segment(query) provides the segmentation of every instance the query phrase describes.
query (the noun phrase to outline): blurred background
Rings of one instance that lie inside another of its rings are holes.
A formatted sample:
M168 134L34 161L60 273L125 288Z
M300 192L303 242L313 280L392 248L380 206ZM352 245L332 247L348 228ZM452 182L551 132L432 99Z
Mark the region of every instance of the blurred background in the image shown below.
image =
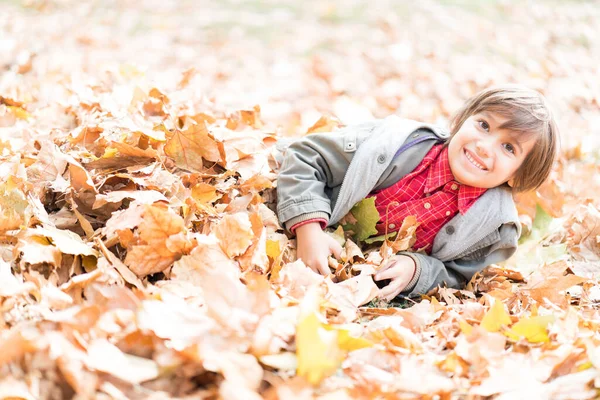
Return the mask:
M138 1L2 0L0 4L0 95L29 104L27 109L39 116L33 124L39 130L73 126L65 110L82 103L92 103L102 92L116 106L127 103L136 87L146 90L156 87L187 112L226 112L258 106L265 130L283 135L304 134L323 114L347 124L395 113L401 116L445 125L450 115L472 94L490 85L513 82L526 84L544 93L554 107L562 132L563 152L573 171L561 167L559 174L569 174L570 191L576 196L589 194L591 183L597 184L596 163L600 141L600 43L596 24L600 17L600 1L588 1L430 0L416 2L384 0L304 1L277 0L235 1Z

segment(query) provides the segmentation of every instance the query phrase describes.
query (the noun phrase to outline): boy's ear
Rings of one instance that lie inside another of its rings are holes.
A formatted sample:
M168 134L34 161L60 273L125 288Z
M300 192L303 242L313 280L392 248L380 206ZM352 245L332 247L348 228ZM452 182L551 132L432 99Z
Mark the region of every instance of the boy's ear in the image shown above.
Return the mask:
M512 188L514 183L514 179L510 178L512 179L510 179L507 181L508 185Z

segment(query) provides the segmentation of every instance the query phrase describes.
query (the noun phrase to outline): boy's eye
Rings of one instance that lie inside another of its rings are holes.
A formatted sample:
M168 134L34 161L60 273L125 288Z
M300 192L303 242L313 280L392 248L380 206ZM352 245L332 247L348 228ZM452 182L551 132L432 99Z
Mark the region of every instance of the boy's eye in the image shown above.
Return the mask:
M505 149L512 154L515 154L515 149L513 145L509 143L505 143L504 146Z
M489 132L490 127L488 123L484 120L479 120L478 122L481 128L488 132Z

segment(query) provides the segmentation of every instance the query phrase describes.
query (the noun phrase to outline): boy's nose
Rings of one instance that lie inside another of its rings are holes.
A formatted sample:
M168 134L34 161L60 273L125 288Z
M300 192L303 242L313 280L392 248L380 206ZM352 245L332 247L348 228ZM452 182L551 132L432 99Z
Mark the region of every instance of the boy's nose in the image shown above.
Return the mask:
M478 142L476 146L477 154L483 157L488 157L489 155L489 151L487 148L486 144L482 143L483 142Z

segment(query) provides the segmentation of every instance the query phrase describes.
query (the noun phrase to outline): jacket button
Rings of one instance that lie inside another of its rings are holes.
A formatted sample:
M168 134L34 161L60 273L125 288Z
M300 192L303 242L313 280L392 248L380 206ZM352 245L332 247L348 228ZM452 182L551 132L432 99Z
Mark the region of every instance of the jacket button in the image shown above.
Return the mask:
M451 235L455 232L455 228L452 226L447 226L445 229L447 234L450 235Z
M380 154L377 159L377 161L381 164L383 164L385 162L386 158L387 157L383 154Z

